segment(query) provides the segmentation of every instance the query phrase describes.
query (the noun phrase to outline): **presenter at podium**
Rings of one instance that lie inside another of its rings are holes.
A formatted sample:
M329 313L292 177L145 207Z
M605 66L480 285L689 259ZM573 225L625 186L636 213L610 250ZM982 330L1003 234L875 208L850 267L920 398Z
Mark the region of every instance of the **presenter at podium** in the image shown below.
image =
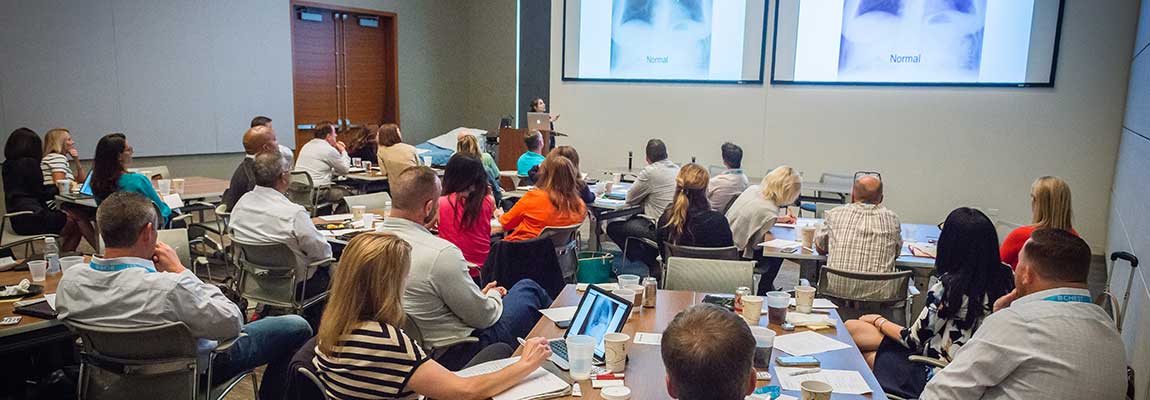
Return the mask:
M554 124L559 118L560 114L549 114L547 111L547 105L542 98L535 98L529 103L528 118L528 130L538 130L543 133L549 135L549 150L555 148L555 136L567 136L554 130Z

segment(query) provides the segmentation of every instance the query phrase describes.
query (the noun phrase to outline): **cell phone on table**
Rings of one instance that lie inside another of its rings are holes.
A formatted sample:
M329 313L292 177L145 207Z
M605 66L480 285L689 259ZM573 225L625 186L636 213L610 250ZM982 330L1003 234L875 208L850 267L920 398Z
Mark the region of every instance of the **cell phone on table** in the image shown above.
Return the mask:
M811 356L803 356L799 357L789 356L787 357L777 357L776 362L779 366L788 367L816 367L820 366L819 360Z
M571 324L571 320L568 320L564 321L557 321L553 323L559 328L562 329L567 329L569 328Z

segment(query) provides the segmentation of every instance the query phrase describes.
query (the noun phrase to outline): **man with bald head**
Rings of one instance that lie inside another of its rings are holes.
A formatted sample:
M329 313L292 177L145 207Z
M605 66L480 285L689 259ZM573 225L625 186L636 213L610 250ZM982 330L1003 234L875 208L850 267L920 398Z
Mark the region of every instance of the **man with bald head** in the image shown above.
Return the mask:
M280 151L274 130L268 126L256 125L247 130L243 136L243 145L246 153L245 157L233 173L228 190L223 194L223 201L228 210L232 210L241 197L252 190L255 186L252 171L253 161L257 153L268 151Z
M484 347L498 342L515 347L519 345L516 338L526 336L539 319L538 310L551 304L551 298L540 285L529 279L520 280L509 289L502 288L498 282L491 282L480 289L468 274L468 264L459 248L450 242L432 234L427 227L436 219L442 186L435 172L427 166L413 166L405 169L391 182L392 210L383 224L383 230L396 235L411 245L411 265L403 296L403 309L424 334L421 345L436 348L468 336L479 338L478 343L452 346L449 351L436 361L451 369L458 369ZM524 268L533 265L524 260Z
M824 224L817 231L815 241L817 250L828 257L826 267L839 270L870 273L887 273L896 271L894 263L900 252L902 242L900 221L896 214L882 205L883 198L883 184L878 174L856 174L852 192L852 203L826 211ZM828 276L827 288L832 292L860 299L892 298L900 289L895 283L876 283L846 279L835 276Z

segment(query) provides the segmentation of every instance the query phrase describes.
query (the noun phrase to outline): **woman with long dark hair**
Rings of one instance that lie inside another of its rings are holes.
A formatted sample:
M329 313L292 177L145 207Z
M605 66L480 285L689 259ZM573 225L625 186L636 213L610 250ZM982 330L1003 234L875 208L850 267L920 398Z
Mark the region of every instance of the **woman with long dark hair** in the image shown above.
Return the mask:
M463 154L456 154L448 161L443 180L443 194L439 199L439 236L459 247L467 261L482 268L490 248L491 220L496 214L496 209L488 178L481 161L475 157ZM473 279L479 276L480 268L471 268L469 272Z
M369 161L374 165L378 166L379 133L378 129L370 129L370 127L357 127L351 144L347 149L349 157L355 158L359 158L363 161Z
M131 164L134 151L123 133L111 133L101 138L97 143L91 175L91 185L97 204L113 193L119 191L137 192L149 198L156 204L162 215L165 223L170 219L172 211L156 192L149 178L141 174L128 172L127 168Z
M970 339L993 308L994 301L1013 290L1013 272L999 260L998 236L994 225L986 215L975 209L963 207L952 211L943 224L938 246L935 270L939 280L927 293L926 304L919 317L909 328L899 326L878 315L865 315L856 320L846 321L846 326L885 390L904 397L919 397L931 373L930 367L907 361L908 355L920 355L949 361L957 349Z
M534 189L527 192L507 213L500 217L500 223L506 231L513 231L507 235L506 240L526 240L536 238L542 230L549 226L567 226L583 222L587 210L579 195L577 171L570 160L561 156L550 156L544 160L540 167L540 178Z
M694 247L725 247L734 245L731 228L723 213L711 210L706 194L709 177L707 170L697 164L687 164L682 166L676 180L675 196L672 204L659 219L657 225L657 242Z
M12 231L21 235L60 234L62 241L60 245L63 251L73 251L78 247L81 236L80 221L74 216L54 208L51 203L56 192L55 186L45 186L41 168L42 150L41 139L35 132L27 128L19 128L12 132L8 138L4 148L5 159L2 170L6 209L8 213L31 212L10 218Z

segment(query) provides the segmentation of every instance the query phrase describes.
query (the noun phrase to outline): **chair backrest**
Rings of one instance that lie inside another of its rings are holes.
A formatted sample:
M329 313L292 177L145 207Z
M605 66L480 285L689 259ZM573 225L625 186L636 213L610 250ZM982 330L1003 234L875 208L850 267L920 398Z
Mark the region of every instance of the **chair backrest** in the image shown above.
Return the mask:
M681 290L712 293L733 293L739 287L752 287L754 282L753 273L754 261L740 261L670 257L667 262L667 271L665 275L665 290Z
M838 299L874 303L885 303L906 302L908 295L908 285L913 276L913 271L908 270L886 273L876 273L849 271L830 268L823 266L819 270L818 293L822 296L833 297ZM843 289L853 286L848 284L850 281L858 282L862 281L864 285L873 286L875 290L867 290L862 294L849 292ZM888 287L895 287L893 291L884 289Z
M819 203L815 203L815 218L825 218L825 213L830 210L836 207L840 206L840 204L817 202Z
M97 326L69 320L64 321L81 339L82 349L82 366L80 380L80 398L91 399L148 398L162 392L166 398L195 398L198 386L197 353L197 342L183 322L174 322L151 326L128 328L117 328Z
M720 211L721 213L725 215L730 209L738 198L739 197L737 194L736 196L732 196L730 200L727 201Z
M820 183L831 184L838 184L853 185L854 180L854 176L851 174L823 173L820 177Z
M481 271L481 283L496 281L503 287L511 287L521 279L531 279L547 290L548 294L554 298L561 292L567 283L564 279L564 272L557 256L550 238L537 237L532 239L516 241L501 240L492 244L491 249Z
M703 259L730 260L736 261L740 260L737 247L733 246L709 248L705 247L683 246L669 243L665 243L670 257L679 257Z
M582 223L559 227L553 226L546 227L540 232L539 237L550 239L553 245L566 281L573 282L574 277L578 266L578 258L577 253L579 248L578 239L578 229L581 227Z
M173 248L176 252L181 263L187 268L192 268L189 245L188 234L188 229L184 228L178 229L167 229L158 231L158 240Z
M290 174L291 180L288 189L285 193L289 200L304 207L310 211L314 209L316 202L316 189L312 179L306 171L292 171Z
M266 304L283 307L294 307L296 284L306 276L306 265L297 265L298 261L291 248L282 243L268 244L254 244L238 241L233 238L235 264L241 273L238 282L238 289L242 296Z
M343 199L349 211L353 206L365 206L367 210L373 210L384 209L391 200L391 196L386 192L379 192L369 194L350 196L343 197Z

